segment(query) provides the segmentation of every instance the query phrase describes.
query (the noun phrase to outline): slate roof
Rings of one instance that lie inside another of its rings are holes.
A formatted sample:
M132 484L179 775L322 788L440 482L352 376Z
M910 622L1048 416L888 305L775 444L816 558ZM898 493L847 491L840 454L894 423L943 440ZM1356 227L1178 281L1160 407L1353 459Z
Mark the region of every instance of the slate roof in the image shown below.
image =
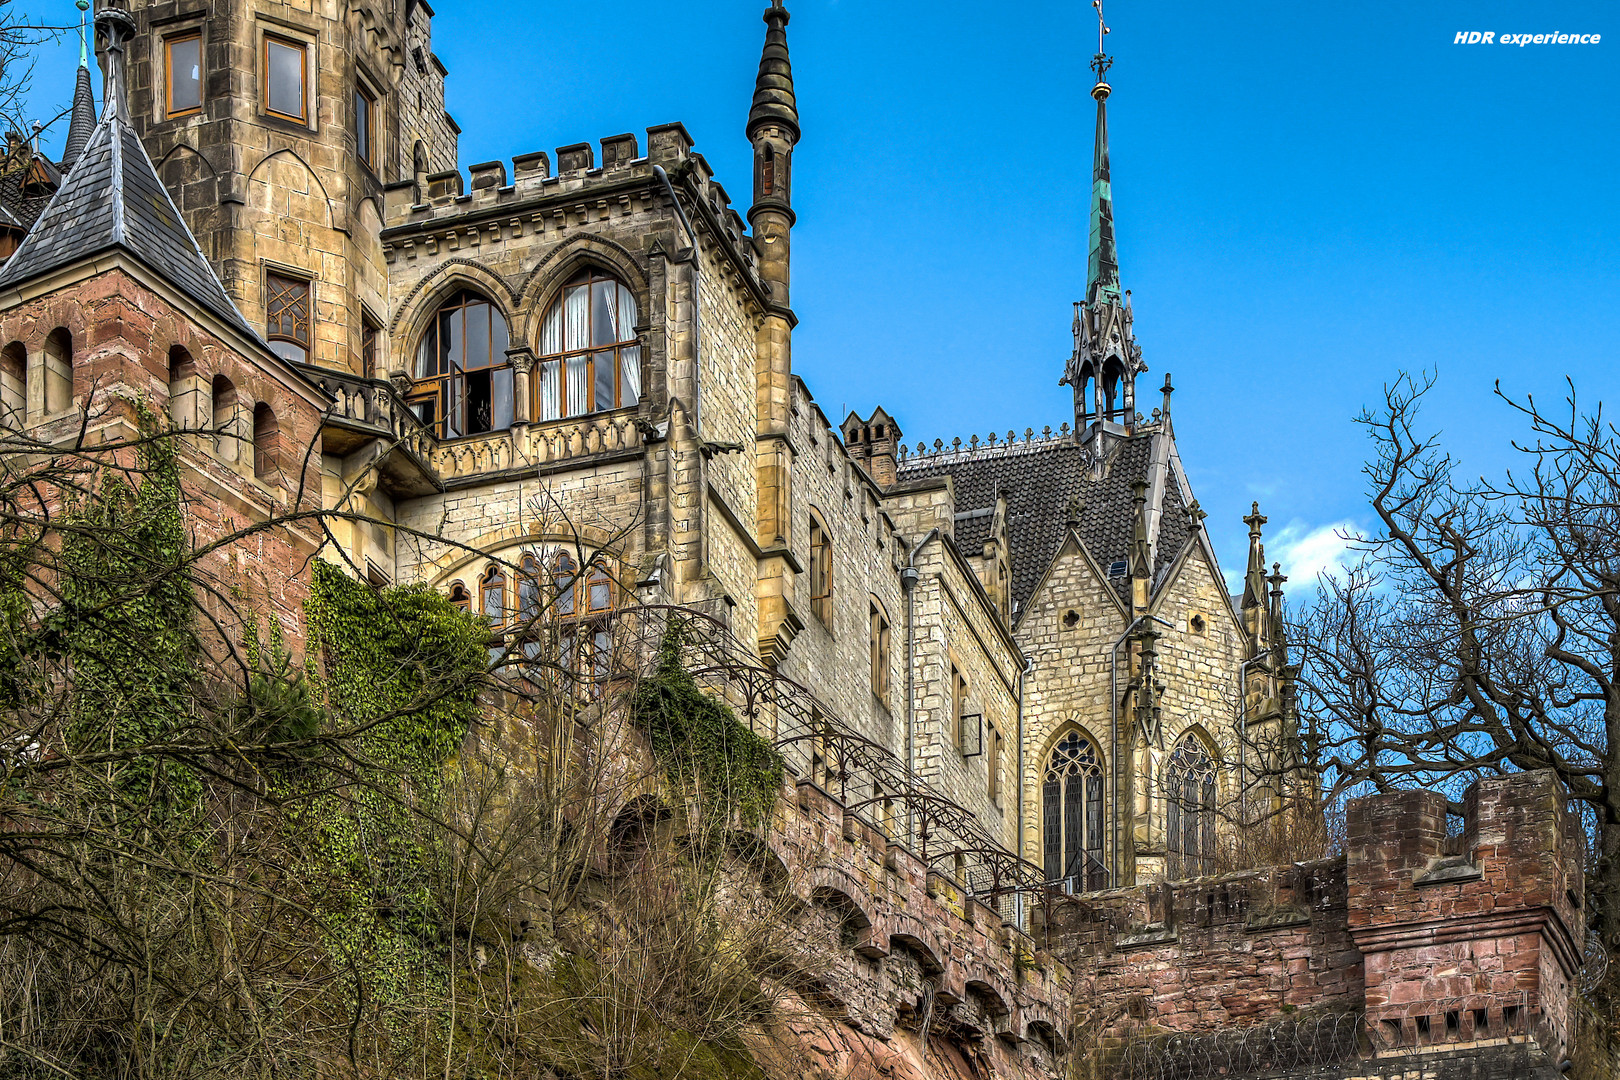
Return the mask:
M39 185L29 183L31 168L19 168L0 177L0 209L4 210L9 219L6 223L26 230L32 227L50 201L53 192L49 190L38 190Z
M19 247L0 270L0 289L13 286L114 248L122 248L188 296L249 337L259 339L231 301L169 197L136 133L123 121L118 109L108 108L73 167Z
M1055 438L913 459L899 466L900 481L946 475L953 477L957 515L976 514L956 521L956 546L969 557L978 556L993 524L993 511L998 493L1007 497L1012 601L1022 612L1065 538L1070 499L1082 503L1077 533L1104 573L1116 562L1127 559L1133 525L1133 482L1148 479L1152 435L1144 434L1120 440L1109 448L1107 466L1100 481L1091 479L1088 452L1071 438ZM1157 589L1192 532L1173 466L1166 488L1153 569L1153 587ZM1111 583L1122 600L1129 604L1129 578L1117 578Z

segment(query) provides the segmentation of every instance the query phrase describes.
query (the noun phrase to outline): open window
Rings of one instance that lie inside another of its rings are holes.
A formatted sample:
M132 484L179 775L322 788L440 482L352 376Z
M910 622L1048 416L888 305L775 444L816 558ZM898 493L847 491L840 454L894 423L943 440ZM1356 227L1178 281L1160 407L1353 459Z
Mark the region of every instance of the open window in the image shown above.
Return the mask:
M513 371L507 353L509 341L507 320L488 299L472 291L461 291L441 306L420 342L417 356L416 385L410 401L420 419L444 439L508 429L513 423Z
M832 556L830 534L818 513L810 511L808 569L810 581L810 611L817 619L830 628L832 616Z

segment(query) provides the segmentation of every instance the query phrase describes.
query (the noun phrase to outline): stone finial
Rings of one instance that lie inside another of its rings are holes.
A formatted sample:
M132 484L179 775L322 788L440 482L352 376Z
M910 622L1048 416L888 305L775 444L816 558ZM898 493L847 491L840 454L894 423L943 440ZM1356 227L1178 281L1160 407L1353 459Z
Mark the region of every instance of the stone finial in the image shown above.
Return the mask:
M124 116L128 107L124 97L127 91L127 44L137 33L137 23L129 13L115 8L104 8L94 16L98 48L104 73L104 109L107 114Z

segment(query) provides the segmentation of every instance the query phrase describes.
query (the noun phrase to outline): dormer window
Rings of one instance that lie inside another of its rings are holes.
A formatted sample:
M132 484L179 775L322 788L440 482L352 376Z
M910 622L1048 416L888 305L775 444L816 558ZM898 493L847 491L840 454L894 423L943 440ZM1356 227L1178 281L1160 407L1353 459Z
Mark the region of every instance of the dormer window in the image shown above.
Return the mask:
M465 290L450 298L439 310L420 342L417 359L416 387L410 400L419 418L442 439L509 429L513 421L513 372L507 355L508 327L505 318L484 296Z
M535 390L535 416L540 422L638 404L641 386L640 347L634 328L639 318L636 300L626 285L593 268L575 278L549 308L542 324Z

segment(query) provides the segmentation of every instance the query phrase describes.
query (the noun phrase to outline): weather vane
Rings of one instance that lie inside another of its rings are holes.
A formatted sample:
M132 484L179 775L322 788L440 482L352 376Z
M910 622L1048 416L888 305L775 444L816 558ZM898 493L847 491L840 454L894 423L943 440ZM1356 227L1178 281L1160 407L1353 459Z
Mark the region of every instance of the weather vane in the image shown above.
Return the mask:
M1092 95L1100 101L1108 95L1110 88L1105 77L1107 72L1112 65L1112 58L1106 54L1105 39L1110 30L1106 24L1101 0L1092 0L1092 5L1097 14L1098 32L1098 49L1090 65L1097 75L1097 83Z

